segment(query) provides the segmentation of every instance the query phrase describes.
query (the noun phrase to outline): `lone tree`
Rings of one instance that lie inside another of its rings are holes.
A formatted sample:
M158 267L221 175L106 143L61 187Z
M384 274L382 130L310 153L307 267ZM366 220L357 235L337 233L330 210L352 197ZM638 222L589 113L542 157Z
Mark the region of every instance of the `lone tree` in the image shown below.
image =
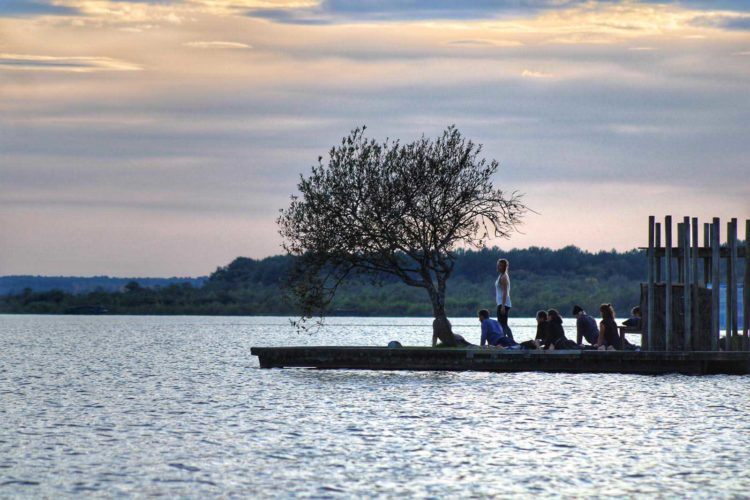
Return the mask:
M455 264L454 250L460 245L482 248L489 237L509 237L527 210L516 191L506 196L501 189L494 188L491 180L498 167L497 161L480 158L482 147L464 138L452 125L436 139L421 138L409 144L387 141L381 144L364 136L365 127L355 129L339 145L330 149L327 165L320 156L309 177L301 175L298 187L301 196L292 196L290 206L282 211L277 221L285 250L296 257L296 265L288 277L287 286L302 309L303 319L324 314L341 283L350 276L365 274L376 280L384 274L396 276L407 285L426 289L433 308L433 346L438 339L446 346L465 345L465 340L454 334L446 315L446 286Z

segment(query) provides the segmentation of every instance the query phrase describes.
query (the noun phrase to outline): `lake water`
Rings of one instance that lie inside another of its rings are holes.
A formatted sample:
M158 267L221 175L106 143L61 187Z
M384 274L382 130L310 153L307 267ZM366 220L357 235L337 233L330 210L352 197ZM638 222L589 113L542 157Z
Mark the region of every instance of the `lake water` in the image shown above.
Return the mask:
M384 345L390 340L425 346L432 338L429 318L334 318L314 336L296 333L285 318L61 316L0 316L0 497L146 496L193 497L237 496L268 497L391 497L582 496L634 496L747 498L750 492L750 376L668 376L341 371L295 369L261 370L249 351L252 346L293 345ZM455 330L478 342L480 324L473 318L454 320ZM512 323L517 340L533 336L534 320L516 318Z

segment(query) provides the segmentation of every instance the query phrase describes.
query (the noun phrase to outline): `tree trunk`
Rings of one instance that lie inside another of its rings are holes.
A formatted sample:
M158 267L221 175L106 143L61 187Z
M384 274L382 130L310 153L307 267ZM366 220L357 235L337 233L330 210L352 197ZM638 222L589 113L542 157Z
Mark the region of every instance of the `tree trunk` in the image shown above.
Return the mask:
M452 332L452 326L445 313L445 291L432 288L427 288L432 302L434 316L432 345L436 346L439 339L442 347L464 347L470 345L463 337Z

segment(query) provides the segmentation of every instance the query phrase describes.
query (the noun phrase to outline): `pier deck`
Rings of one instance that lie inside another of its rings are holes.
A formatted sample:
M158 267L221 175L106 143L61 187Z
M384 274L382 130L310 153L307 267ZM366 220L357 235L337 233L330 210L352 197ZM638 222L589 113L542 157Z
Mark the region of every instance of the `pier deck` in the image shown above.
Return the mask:
M426 371L476 371L509 372L535 371L546 372L656 374L677 373L695 375L720 374L750 374L750 352L712 352L614 351L606 352L589 350L527 351L508 351L496 349L411 347L396 348L374 347L252 347L251 354L259 357L260 368L303 367L325 369L409 370Z

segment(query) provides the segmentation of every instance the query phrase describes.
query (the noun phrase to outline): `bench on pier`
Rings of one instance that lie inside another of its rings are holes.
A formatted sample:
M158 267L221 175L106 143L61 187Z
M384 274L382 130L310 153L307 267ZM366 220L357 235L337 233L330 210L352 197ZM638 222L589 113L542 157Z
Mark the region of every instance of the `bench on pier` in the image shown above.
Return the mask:
M620 340L620 350L624 349L626 337L625 336L626 334L643 335L643 332L640 327L633 327L618 325L618 333ZM583 338L580 332L577 336L576 344L580 344L583 342Z
M620 349L624 349L625 345L626 338L626 334L630 334L643 335L643 330L639 327L634 327L619 325L618 327L618 331L620 339Z

